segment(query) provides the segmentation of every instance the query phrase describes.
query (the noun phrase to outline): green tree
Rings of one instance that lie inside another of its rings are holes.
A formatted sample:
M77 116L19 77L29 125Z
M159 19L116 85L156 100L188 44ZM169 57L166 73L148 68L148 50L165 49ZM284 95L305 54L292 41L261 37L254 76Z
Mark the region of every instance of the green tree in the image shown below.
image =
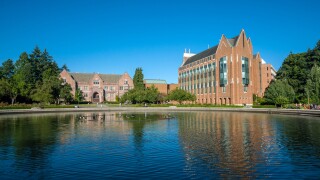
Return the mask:
M35 84L34 67L30 61L30 60L27 53L25 52L23 52L15 64L15 72L13 76L13 78L16 83L16 85L19 90L20 95L26 100L30 99L31 92L34 88L35 90Z
M318 67L320 64L320 41L318 41L317 45L312 49L310 49L306 52L294 54L290 53L288 57L285 59L277 73L276 79L279 80L287 80L289 85L293 87L295 94L295 100L298 102L304 101L304 99L307 99L308 93L307 89L306 91L307 81L305 81L309 78L311 71L312 67L316 64Z
M67 70L65 71L70 72L70 70L65 63L60 70L60 71Z
M83 92L78 88L77 90L76 88L75 95L75 99L78 103L78 104L84 99L83 94Z
M295 97L295 93L293 88L289 84L287 80L274 80L276 81L272 81L269 86L266 90L264 98L265 98L268 103L278 105L283 105L287 103L290 103L294 102ZM283 102L283 103L279 103L279 102Z
M153 85L152 86L146 89L145 92L145 102L150 103L157 103L160 99L160 93L157 88Z
M16 86L14 81L13 78L8 79L2 78L0 80L0 96L3 97L9 97L11 101L12 106L14 104L16 99L18 95L18 90L17 86ZM3 99L2 97L1 99Z
M135 73L133 78L134 88L137 89L144 89L144 84L143 82L144 76L142 72L143 71L142 68L136 68Z
M320 102L320 67L316 64L312 67L309 78L307 81L306 87L305 90L307 95L308 101L308 103L312 103L319 104Z
M14 73L14 64L12 60L10 59L6 60L8 61L3 62L1 67L0 68L0 78L4 78L8 79L12 77Z
M178 101L180 105L181 104L183 103L181 102L188 101L194 101L196 100L196 96L195 95L188 92L184 90L177 88L176 89L170 92L167 98L169 99L167 100L171 100Z
M60 98L62 98L65 102L66 103L68 104L69 103L73 100L73 97L71 93L72 89L70 85L67 83L61 83L60 92Z

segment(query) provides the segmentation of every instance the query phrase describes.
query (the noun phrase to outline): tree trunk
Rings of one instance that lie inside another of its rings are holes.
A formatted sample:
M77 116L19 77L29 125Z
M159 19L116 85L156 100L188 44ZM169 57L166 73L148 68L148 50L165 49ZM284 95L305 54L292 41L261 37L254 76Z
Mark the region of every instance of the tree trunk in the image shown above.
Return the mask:
M11 98L11 105L13 105L15 100L15 98Z

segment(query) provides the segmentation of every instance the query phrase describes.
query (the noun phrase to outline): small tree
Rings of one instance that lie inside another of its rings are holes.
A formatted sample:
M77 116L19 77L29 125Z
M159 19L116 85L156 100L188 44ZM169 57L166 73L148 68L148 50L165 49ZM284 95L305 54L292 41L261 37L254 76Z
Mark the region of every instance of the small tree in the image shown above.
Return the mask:
M75 95L75 99L78 103L79 105L79 101L80 102L84 99L83 94L83 93L79 88L77 89L76 90Z
M181 104L183 103L181 102L188 101L195 101L196 98L195 95L188 92L184 90L177 88L176 89L170 92L168 96L168 99L171 100L178 101L180 105Z

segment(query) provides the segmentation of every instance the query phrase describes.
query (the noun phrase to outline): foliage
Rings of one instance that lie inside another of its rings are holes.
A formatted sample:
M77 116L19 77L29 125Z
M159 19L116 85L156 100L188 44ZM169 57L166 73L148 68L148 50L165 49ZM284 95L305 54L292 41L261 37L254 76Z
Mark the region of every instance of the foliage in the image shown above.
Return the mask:
M271 82L265 93L265 97L264 95L265 100L271 104L279 105L283 105L285 104L294 102L295 97L295 93L293 88L289 85L288 81L284 80L276 80Z
M134 104L145 103L156 103L160 101L162 97L159 92L157 88L156 89L153 85L149 88L143 89L137 88L135 87L134 89L130 90L121 97L120 102L123 103L130 102Z
M8 61L3 62L1 67L0 68L0 78L10 79L13 76L14 72L14 64L12 60L10 59L6 60Z
M18 60L14 63L10 59L4 62L0 68L0 76L1 80L0 83L1 85L0 100L5 102L9 101L7 97L10 97L12 105L16 100L19 102L30 103L35 102L48 103L59 103L60 98L63 98L70 102L72 99L70 92L66 92L72 88L66 87L59 78L60 69L57 64L49 54L46 49L42 52L39 47L36 46L32 53L30 55L25 52L21 53Z
M144 84L143 82L144 76L142 72L143 71L142 68L136 68L135 73L133 78L134 88L137 89L144 89Z
M294 54L290 53L288 57L284 61L277 73L276 80L287 80L289 85L293 87L295 94L295 102L302 102L310 96L311 97L316 98L315 91L310 89L311 87L306 88L307 84L307 80L311 78L311 70L313 66L320 66L320 42L319 40L315 48L311 50L310 49L306 52ZM316 99L315 102L319 103ZM310 81L309 83L310 86Z
M177 88L176 89L170 92L167 98L169 100L178 101L180 105L181 104L183 103L181 102L188 101L194 101L196 100L196 96L195 95L188 92L184 90Z
M83 96L83 92L78 88L77 90L76 88L75 95L75 99L78 103L78 105L80 101L81 102L84 98Z
M308 100L308 104L312 103L315 104L320 104L320 67L316 64L312 67L309 78L307 81L306 87L305 90Z

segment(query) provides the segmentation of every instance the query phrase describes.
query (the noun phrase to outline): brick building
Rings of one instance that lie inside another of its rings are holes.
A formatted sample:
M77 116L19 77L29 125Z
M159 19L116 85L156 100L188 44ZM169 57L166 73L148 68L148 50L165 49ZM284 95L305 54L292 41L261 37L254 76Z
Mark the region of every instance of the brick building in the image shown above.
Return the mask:
M71 73L64 70L60 73L60 77L67 83L71 85L72 89L72 94L75 95L75 91L79 88L83 93L85 101L97 103L97 102L112 101L116 101L116 96L121 97L124 93L133 88L133 81L129 74L125 73L121 75L115 74L109 74L87 73Z
M242 30L238 36L230 39L223 35L220 40L219 44L215 46L197 54L193 54L189 52L185 52L183 56L183 62L178 71L179 75L178 79L180 88L195 94L197 98L197 103L206 104L232 104L236 105L253 104L253 94L256 94L261 97L264 93L265 89L269 84L272 78L275 76L276 72L270 64L266 64L264 60L261 58L259 53L253 55L253 46L250 38L247 38L244 30Z
M173 90L178 87L178 84L166 84L168 83L164 80L156 79L145 79L144 82L145 87L148 88L146 87L151 87L153 85L158 89L160 93L164 95L168 95L168 93L172 90Z

